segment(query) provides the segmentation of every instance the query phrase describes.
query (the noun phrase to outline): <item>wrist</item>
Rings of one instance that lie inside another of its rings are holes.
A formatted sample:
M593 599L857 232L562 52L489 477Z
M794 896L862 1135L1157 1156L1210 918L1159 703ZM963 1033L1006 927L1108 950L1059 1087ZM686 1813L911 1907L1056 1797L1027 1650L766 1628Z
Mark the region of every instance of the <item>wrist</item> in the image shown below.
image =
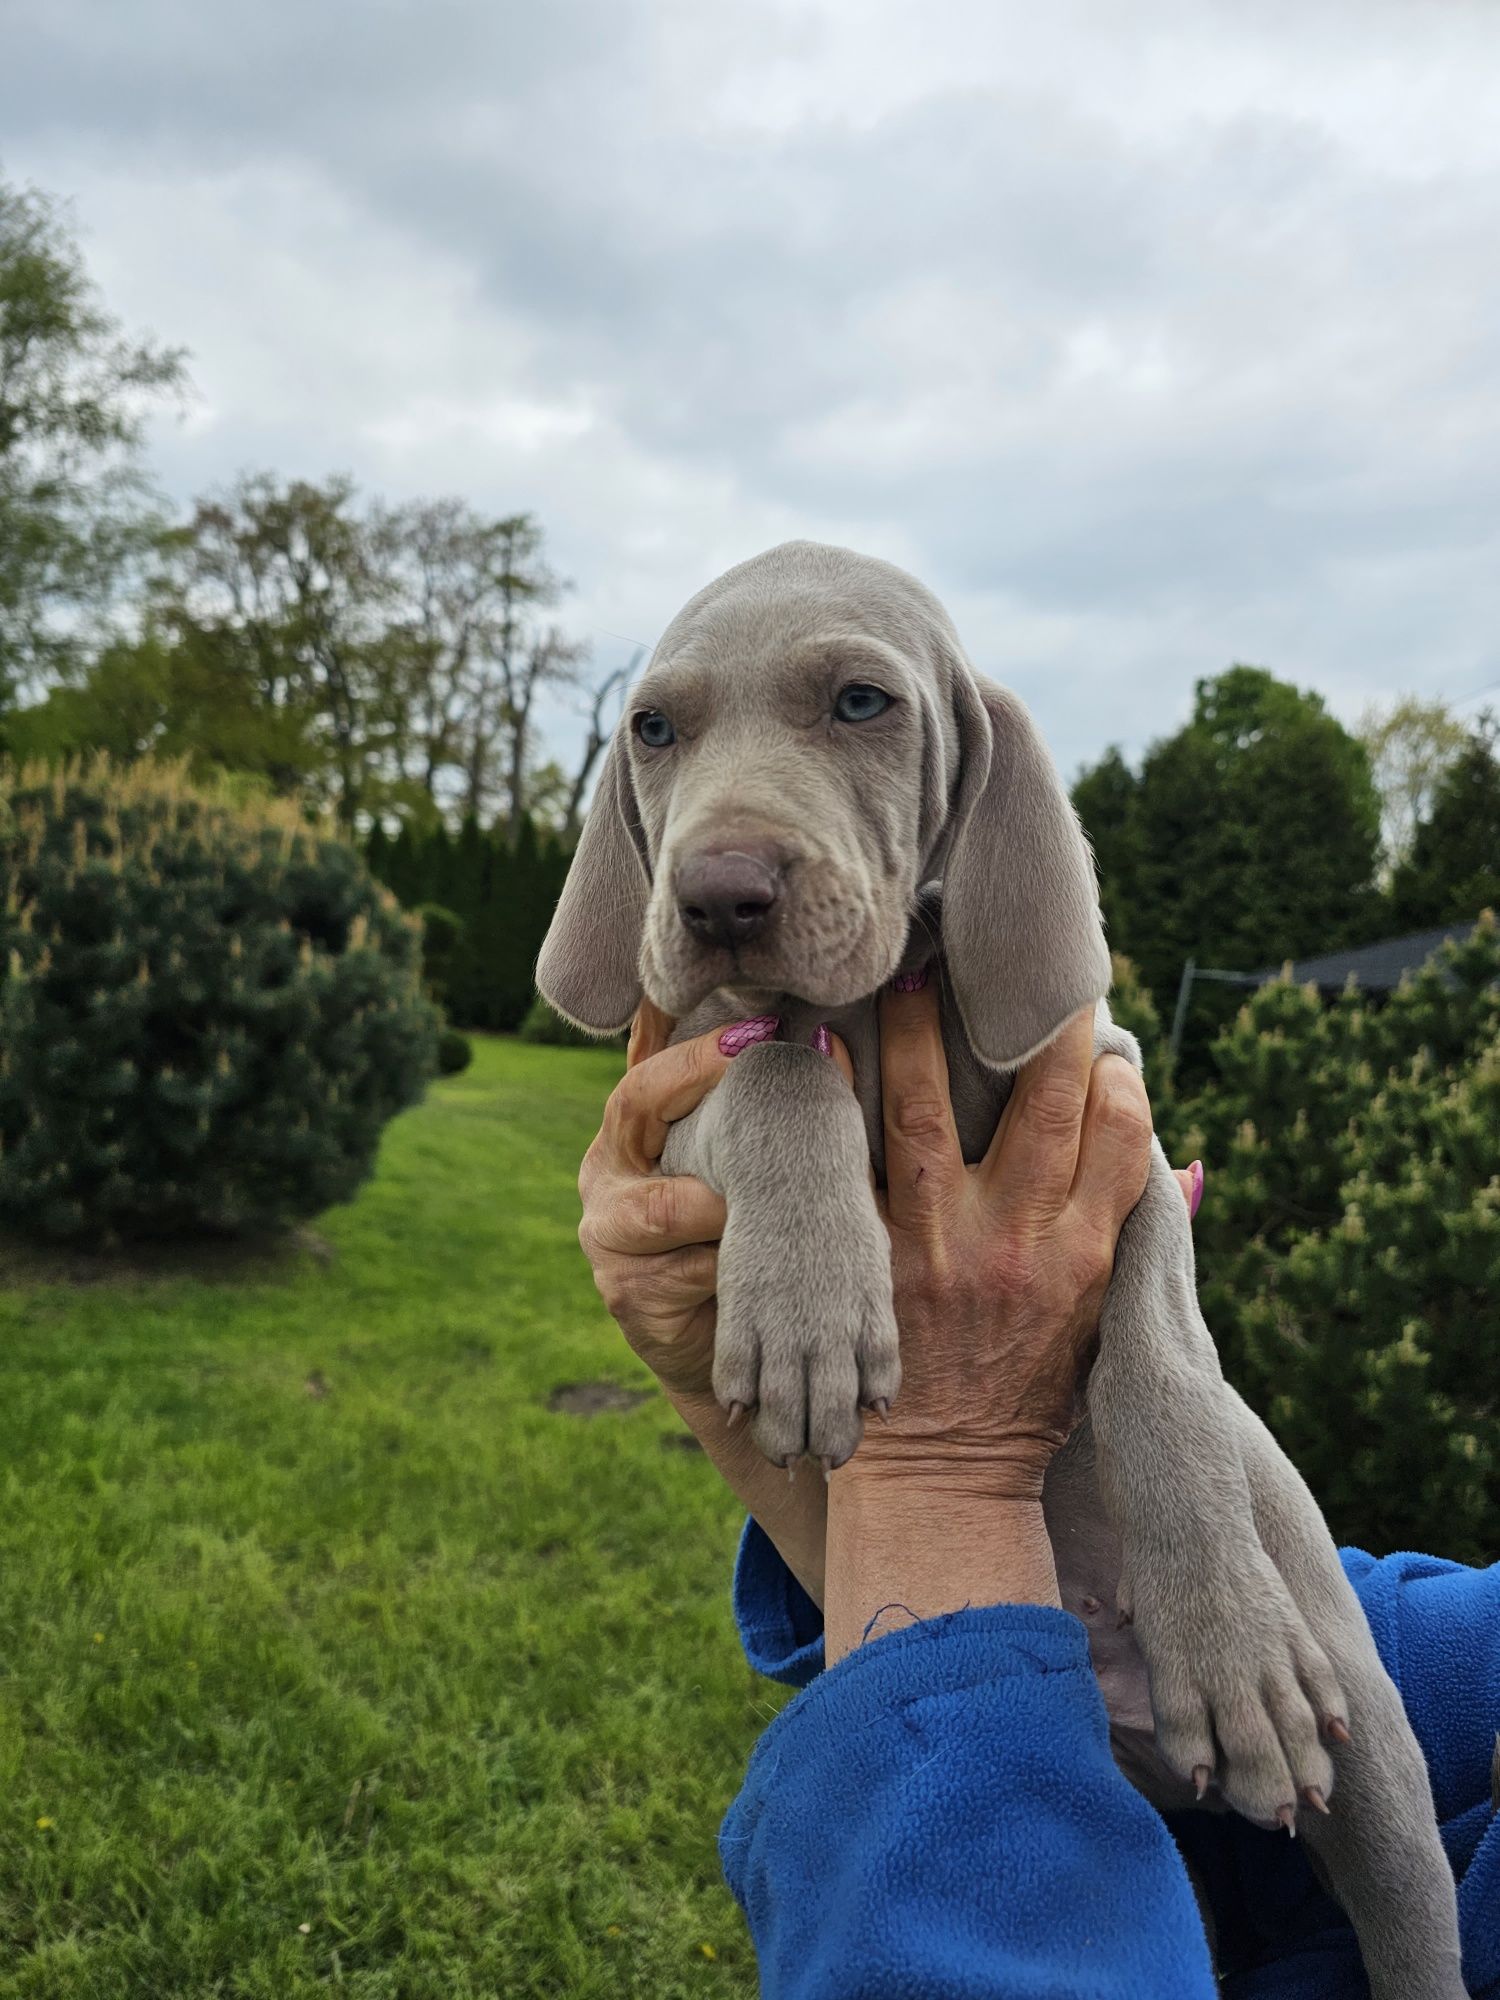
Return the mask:
M913 1496L948 1494L961 1501L968 1499L1000 1504L1040 1502L1049 1464L1063 1440L1055 1435L1015 1431L978 1440L905 1434L898 1428L873 1434L868 1428L858 1451L840 1476L901 1493L909 1502Z
M930 1468L927 1478L857 1473L857 1460L834 1475L829 1490L825 1584L826 1644L830 1663L862 1642L909 1624L973 1607L1010 1603L1057 1604L1060 1597L1038 1489L1023 1492L1008 1471L997 1478L994 1467Z

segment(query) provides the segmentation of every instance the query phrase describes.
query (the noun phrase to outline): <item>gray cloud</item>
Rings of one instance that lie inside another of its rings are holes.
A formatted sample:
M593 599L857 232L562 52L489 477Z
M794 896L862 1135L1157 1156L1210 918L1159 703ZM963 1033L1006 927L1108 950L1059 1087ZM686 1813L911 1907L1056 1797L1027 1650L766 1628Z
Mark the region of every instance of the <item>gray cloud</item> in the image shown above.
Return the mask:
M1323 689L1343 713L1405 685L1462 695L1495 673L1500 307L1489 272L1500 227L1500 133L1484 108L1500 21L1457 2L1232 7L1066 0L1041 19L1019 0L705 8L677 0L568 0L512 17L469 0L434 6L264 3L254 14L160 1L12 0L0 86L6 169L76 196L96 267L119 310L193 346L201 406L157 441L165 476L182 496L252 462L312 473L343 466L388 494L448 489L542 513L602 657L655 631L715 569L787 533L847 540L910 564L949 599L977 657L1027 693L1065 764L1173 725L1196 675L1251 657Z

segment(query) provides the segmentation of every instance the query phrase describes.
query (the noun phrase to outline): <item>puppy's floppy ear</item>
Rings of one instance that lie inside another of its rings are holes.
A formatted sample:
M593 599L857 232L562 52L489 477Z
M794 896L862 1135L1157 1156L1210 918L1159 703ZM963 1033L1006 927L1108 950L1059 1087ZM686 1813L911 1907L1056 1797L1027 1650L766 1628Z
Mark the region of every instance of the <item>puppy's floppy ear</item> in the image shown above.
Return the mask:
M549 1005L579 1027L604 1035L628 1026L642 998L639 961L650 884L644 838L624 746L618 729L605 758L595 795L536 967L536 984Z
M945 960L971 1045L986 1064L1013 1068L1046 1043L1072 1014L1107 993L1112 973L1103 934L1092 855L1050 755L1022 702L1003 688L963 672L954 684L962 764L943 882L942 933Z

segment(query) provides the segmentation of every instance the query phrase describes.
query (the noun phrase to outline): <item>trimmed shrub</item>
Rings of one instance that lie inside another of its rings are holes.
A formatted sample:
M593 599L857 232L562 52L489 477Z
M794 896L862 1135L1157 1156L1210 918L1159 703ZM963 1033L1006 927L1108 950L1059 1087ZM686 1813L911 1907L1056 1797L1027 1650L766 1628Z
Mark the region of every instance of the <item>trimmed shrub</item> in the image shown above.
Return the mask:
M537 993L519 1028L519 1036L528 1042L565 1047L592 1047L608 1041L623 1042L623 1037L600 1037L578 1028L558 1014Z
M1201 1296L1229 1378L1270 1425L1322 1503L1337 1537L1381 1552L1420 1547L1469 1562L1490 1563L1500 1548L1500 1347L1494 1329L1500 1293L1500 931L1488 916L1466 942L1448 945L1388 998L1349 990L1331 1001L1283 979L1258 990L1212 1047L1212 1075L1198 1091L1157 1108L1169 1154L1206 1161L1208 1194L1195 1224Z
M306 826L290 804L236 801L224 788L190 782L181 768L141 763L117 770L101 760L71 770L6 772L0 809L0 1215L7 1226L56 1239L94 1242L273 1229L350 1198L369 1173L387 1119L419 1097L435 1060L439 1016L421 992L419 931L350 847Z
M473 1049L470 1040L454 1028L444 1027L440 1033L437 1052L437 1068L440 1075L447 1076L460 1074L469 1067L473 1059Z

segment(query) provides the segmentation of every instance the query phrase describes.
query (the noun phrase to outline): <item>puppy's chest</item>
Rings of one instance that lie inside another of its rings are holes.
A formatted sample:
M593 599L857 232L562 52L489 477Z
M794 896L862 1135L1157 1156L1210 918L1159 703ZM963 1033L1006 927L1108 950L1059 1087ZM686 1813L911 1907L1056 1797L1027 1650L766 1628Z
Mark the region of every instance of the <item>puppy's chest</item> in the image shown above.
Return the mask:
M884 1130L877 998L873 997L825 1012L809 1010L799 1003L782 1016L784 1037L793 1042L807 1043L820 1022L844 1040L854 1065L856 1093L863 1115L871 1156L879 1181L884 1182ZM984 1156L1010 1093L1013 1078L986 1069L973 1054L956 1007L945 987L942 995L941 1013L949 1092L964 1159L972 1164ZM787 1004L779 995L733 994L721 988L675 1027L671 1039L675 1042L743 1020L751 1013L768 1015ZM941 977L936 965L930 976Z

